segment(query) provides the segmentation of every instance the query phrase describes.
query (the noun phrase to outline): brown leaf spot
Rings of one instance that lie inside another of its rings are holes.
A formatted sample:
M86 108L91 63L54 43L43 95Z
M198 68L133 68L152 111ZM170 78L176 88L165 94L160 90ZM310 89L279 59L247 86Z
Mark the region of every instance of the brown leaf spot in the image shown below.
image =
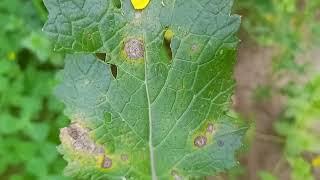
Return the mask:
M67 129L68 133L70 136L71 137L75 140L79 138L79 133L76 128L71 127Z
M224 141L220 140L217 142L217 143L219 147L225 146L224 145Z
M128 57L128 58L133 59L139 59L144 57L144 45L142 41L135 39L130 39L126 41L124 47L125 52Z
M176 180L181 180L184 179L180 176L179 176L177 171L173 170L172 169L171 174L174 178Z
M111 168L112 166L112 160L106 156L105 155L102 163L101 166L103 168Z
M85 152L91 154L104 154L104 147L98 144L93 141L89 135L90 130L84 127L78 123L73 123L68 127L62 128L60 134L60 138L63 144L67 143L71 145L74 149L74 150L79 151Z
M205 146L207 142L207 138L204 136L197 136L194 141L194 145L198 147L199 148L201 148Z
M194 51L198 50L198 45L194 44L191 46L191 50Z
M127 161L128 159L128 155L126 154L121 154L121 160L123 161Z
M209 123L207 128L207 132L212 133L214 133L216 129L215 130L215 126L211 123Z

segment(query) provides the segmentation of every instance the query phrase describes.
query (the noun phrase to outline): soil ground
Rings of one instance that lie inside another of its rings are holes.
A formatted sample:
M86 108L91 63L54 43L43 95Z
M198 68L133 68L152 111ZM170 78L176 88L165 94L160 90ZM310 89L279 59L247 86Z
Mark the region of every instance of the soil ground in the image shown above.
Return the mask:
M245 175L236 179L245 180L258 180L258 173L263 170L266 171L271 172L281 180L290 180L290 169L287 163L283 158L282 139L276 135L273 129L273 124L277 119L283 108L285 102L285 98L273 91L271 97L262 101L258 101L253 98L253 92L258 86L271 84L275 83L272 74L272 61L275 54L276 56L276 49L261 47L252 41L250 40L244 40L240 43L238 53L237 64L235 70L236 87L234 101L234 109L244 117L245 119L252 120L255 125L255 135L248 152L246 152L240 159L240 163L246 168ZM317 65L317 69L314 69L314 72L320 72L320 49L317 49L298 57L304 61L308 60ZM228 179L221 175L207 179L213 180Z
M279 179L284 180L289 176L289 169L284 166L284 168L279 165L282 157L282 150L281 143L276 136L273 130L273 124L282 109L284 100L280 95L272 94L270 99L258 102L254 100L253 93L256 88L260 86L269 84L272 79L272 59L276 52L275 49L258 47L258 45L249 40L244 40L240 45L235 73L235 78L237 82L235 94L235 102L234 106L235 110L241 114L247 119L253 120L256 127L255 131L257 132L248 152L241 160L242 164L245 164L247 169L246 174L242 179L254 180L258 179L258 172L262 170L272 172L278 175Z

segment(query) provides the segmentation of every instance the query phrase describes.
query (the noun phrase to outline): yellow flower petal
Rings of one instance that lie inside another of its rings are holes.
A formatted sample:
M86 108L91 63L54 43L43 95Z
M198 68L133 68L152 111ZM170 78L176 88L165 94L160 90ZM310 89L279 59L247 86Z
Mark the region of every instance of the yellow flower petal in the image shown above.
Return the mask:
M312 160L312 165L315 167L320 167L320 155L316 157Z
M133 5L136 10L142 10L143 9L149 4L150 0L131 0L132 5Z

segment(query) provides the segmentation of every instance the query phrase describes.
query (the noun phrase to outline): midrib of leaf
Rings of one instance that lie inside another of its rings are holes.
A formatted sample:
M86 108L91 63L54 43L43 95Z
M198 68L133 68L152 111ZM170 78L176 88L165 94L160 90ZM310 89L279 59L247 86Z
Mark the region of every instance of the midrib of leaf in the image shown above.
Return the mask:
M144 55L145 59L144 65L145 69L145 81L144 81L146 92L148 106L148 110L149 126L149 143L150 163L152 178L153 180L157 180L156 169L155 171L154 153L154 149L152 141L152 125L151 106L149 93L148 84L148 72L147 65L148 59L146 51L145 51ZM146 39L146 32L144 32L144 39Z

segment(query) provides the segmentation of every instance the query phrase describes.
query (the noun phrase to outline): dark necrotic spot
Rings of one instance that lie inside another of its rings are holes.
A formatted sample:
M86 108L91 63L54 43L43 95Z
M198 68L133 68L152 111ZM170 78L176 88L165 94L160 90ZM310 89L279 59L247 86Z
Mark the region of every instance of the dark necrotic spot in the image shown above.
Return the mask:
M116 65L112 64L110 64L110 69L112 74L115 79L117 78L118 70Z
M198 147L199 148L201 148L205 146L207 142L207 138L204 136L197 136L194 141L194 145Z
M109 158L105 156L104 155L104 159L101 166L103 167L101 168L111 168L112 166L112 160Z
M225 146L224 145L224 141L220 140L217 142L217 143L219 147Z
M142 41L135 39L130 39L126 41L124 47L125 52L128 57L128 58L133 59L139 59L144 57L144 45Z

